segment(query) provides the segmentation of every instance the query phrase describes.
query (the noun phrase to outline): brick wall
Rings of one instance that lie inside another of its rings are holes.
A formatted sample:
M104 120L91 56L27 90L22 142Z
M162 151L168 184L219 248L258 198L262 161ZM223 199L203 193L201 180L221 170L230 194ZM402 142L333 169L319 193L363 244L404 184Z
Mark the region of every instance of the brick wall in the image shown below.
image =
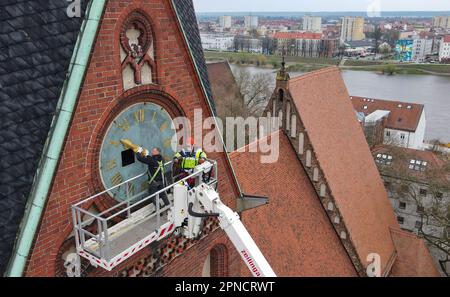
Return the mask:
M184 40L179 30L175 15L169 1L161 0L138 1L126 0L109 0L107 4L92 53L90 62L76 107L72 122L65 140L65 144L43 215L26 268L26 276L51 276L56 274L57 256L61 246L72 231L70 208L71 205L95 193L101 186L98 181L97 162L103 131L112 114L127 104L127 99L131 96L138 98L143 94L152 100L163 102L192 119L194 108L202 108L204 117L210 114ZM119 36L121 26L129 13L137 9L148 16L154 32L155 60L157 67L157 80L160 85L148 85L135 88L124 92L121 74ZM217 230L187 250L185 255L177 257L161 271L161 275L200 275L206 255L218 243L226 245L230 254L234 252L230 243L222 231ZM219 191L224 202L233 207L237 193L224 154L210 154L210 157L218 160L220 181ZM117 275L120 270L147 256L151 252L147 249L123 264L108 275ZM237 262L230 255L228 268L230 276L238 272ZM93 275L106 274L99 268L92 271Z

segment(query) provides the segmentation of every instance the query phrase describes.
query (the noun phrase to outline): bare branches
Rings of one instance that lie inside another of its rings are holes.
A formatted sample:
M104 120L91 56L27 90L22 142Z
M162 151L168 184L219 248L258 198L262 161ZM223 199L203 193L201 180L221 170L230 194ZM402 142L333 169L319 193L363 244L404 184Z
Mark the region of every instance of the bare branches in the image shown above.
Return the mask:
M243 116L245 117L252 116L260 116L266 106L272 92L271 83L272 83L272 79L269 75L260 73L252 75L248 70L244 69L240 69L236 74L236 81L242 95L244 99L244 104L245 108Z

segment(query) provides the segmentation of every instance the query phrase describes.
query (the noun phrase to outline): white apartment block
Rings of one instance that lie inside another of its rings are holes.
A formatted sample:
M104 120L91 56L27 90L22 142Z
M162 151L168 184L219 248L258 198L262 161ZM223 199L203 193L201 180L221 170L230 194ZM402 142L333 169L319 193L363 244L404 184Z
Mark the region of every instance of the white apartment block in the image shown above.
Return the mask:
M441 61L444 59L450 59L450 35L446 36L445 36L440 43L439 54L439 61Z
M450 29L450 16L438 16L433 18L433 27L438 28L446 29Z
M230 16L221 16L219 19L219 24L222 29L228 29L232 27L232 17Z
M412 60L416 62L424 62L427 55L431 54L432 53L433 41L432 39L414 39L413 50Z
M234 44L234 36L232 35L218 34L211 34L201 33L200 35L203 49L210 50L214 50L225 51L230 50L233 48Z
M304 16L303 19L303 29L304 31L313 32L321 32L322 30L322 19L321 17L311 16Z
M343 17L342 19L341 36L340 41L341 39L341 43L343 43L347 41L359 40L363 40L365 38L364 29L364 18L358 17Z
M258 28L259 22L259 20L257 16L253 16L249 15L251 16L245 16L244 19L244 24L245 28L250 29L254 29Z

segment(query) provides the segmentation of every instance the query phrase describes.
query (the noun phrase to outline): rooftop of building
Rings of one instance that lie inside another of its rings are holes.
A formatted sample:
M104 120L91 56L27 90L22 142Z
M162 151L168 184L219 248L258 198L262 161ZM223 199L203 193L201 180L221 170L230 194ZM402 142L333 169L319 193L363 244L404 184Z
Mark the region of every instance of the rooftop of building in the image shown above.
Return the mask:
M387 268L388 261L394 253L394 248L388 229L392 226L398 226L383 184L360 125L357 120L346 87L339 69L334 66L293 78L289 82L289 89L295 105L307 132L314 152L328 185L330 191L343 218L361 262L364 263L368 254L375 252L381 255L383 271Z
M272 164L262 164L260 160L262 153L251 153L249 151L258 149L259 142L255 142L244 148L247 152L234 152L230 154L231 160L243 192L269 197L269 204L242 213L243 222L266 258L278 276L357 276L356 272L351 261L332 226L310 181L286 135L279 130L270 136L279 138L279 158L277 162ZM248 274L245 266L241 272ZM268 141L265 138L259 141Z
M440 275L436 268L432 258L426 246L424 241L408 231L400 230L402 229L390 228L392 239L395 245L397 253L396 259L392 268L391 276L398 277L416 277L418 276L439 277Z
M350 98L354 108L358 112L363 112L365 116L366 116L378 110L386 110L390 111L386 125L387 128L412 132L415 132L417 128L423 112L424 112L424 105L391 100L375 99L366 97L352 96Z
M432 151L423 150L419 150L390 145L378 145L371 150L376 163L380 166L380 169L386 174L389 170L393 174L402 175L406 177L412 177L427 178L429 173L434 175L441 173L445 175L445 171L442 170L446 164L450 164L450 160L449 157ZM446 179L450 180L450 174Z

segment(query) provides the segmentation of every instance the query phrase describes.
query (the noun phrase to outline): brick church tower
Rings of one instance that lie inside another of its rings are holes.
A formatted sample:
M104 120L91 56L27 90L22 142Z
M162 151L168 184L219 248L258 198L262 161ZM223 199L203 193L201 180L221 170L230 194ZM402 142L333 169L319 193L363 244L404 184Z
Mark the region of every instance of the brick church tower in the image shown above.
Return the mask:
M27 183L15 188L14 183L3 185L21 193L18 197L1 201L14 206L14 217L2 218L9 229L2 232L1 269L8 275L43 276L64 276L69 262L68 256L76 250L70 208L79 201L113 186L133 176L133 166L126 167L120 157L120 138L123 133L138 143L161 147L166 158L171 160L170 137L173 133L169 121L179 116L185 116L193 122L194 110L201 109L204 119L215 113L192 0L109 0L81 1L81 17L69 18L66 14L68 2L64 0L53 0L39 8L30 0L32 14L26 14L30 24L34 21L41 22L43 30L37 32L24 23L15 25L28 34L28 43L36 46L24 48L24 55L40 57L35 61L45 74L40 77L24 77L25 80L38 80L48 84L45 89L54 91L45 105L40 104L39 90L25 94L35 108L42 107L46 117L35 115L28 124L40 125L40 132L31 137L33 126L21 140L35 139L31 168L22 168L12 164L10 169ZM205 224L202 236L196 240L189 240L171 235L132 256L110 272L99 267L95 268L86 260L81 261L81 276L105 275L118 276L228 276L239 275L240 259L224 232L219 229L216 221L210 220ZM222 201L234 209L240 193L226 153L212 153L207 156L218 161L219 191ZM110 205L121 201L122 190L118 190L87 206L91 212L100 213ZM39 49L38 43L50 49L52 42L59 46L60 55ZM149 139L142 139L142 126L151 132L158 131ZM25 123L10 119L19 130L26 130ZM11 4L8 11L22 11L19 4ZM14 149L2 159L20 156ZM15 198L21 203L12 203ZM136 184L134 191L142 184Z

